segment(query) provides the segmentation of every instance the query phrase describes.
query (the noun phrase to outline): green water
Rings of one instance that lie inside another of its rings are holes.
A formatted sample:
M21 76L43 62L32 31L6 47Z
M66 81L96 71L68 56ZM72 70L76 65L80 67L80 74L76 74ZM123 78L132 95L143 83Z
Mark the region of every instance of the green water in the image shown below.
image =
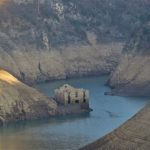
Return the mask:
M63 80L46 83L35 85L38 89L45 93L46 95L51 96L53 95L53 90L66 83L70 84L76 87L82 87L90 90L90 106L94 111L87 115L72 116L52 118L47 120L34 121L30 122L25 122L13 124L6 127L0 128L0 150L76 150L80 147L84 146L86 144L90 143L115 129L132 116L138 111L148 102L147 98L129 97L109 96L105 96L104 93L105 91L109 91L110 88L103 86L107 79L107 75L102 77L89 77L77 79Z

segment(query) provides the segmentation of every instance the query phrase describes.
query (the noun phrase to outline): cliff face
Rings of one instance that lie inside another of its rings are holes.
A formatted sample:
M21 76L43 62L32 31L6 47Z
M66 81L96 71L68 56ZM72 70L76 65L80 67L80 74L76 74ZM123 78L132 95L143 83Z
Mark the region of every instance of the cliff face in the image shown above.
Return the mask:
M101 0L83 0L85 1L72 0L68 1L64 0L42 0L38 2L37 0L12 0L14 1L6 0L0 2L0 67L6 69L23 81L30 82L62 78L100 73L110 73L116 66L119 60L121 54L122 44L130 36L130 32L140 26L143 14L148 11L149 1L131 0L126 1L122 0L109 0L105 1Z
M56 102L48 98L36 90L22 83L13 76L7 72L3 70L0 70L0 124L11 122L15 121L24 120L36 119L45 118L55 115L57 107Z
M150 60L150 26L148 21L144 26L140 28L140 29L130 41L126 46L124 49L125 56L123 56L123 57L117 68L112 74L109 81L109 85L114 89L111 91L115 94L139 96L150 96L150 67L149 68Z

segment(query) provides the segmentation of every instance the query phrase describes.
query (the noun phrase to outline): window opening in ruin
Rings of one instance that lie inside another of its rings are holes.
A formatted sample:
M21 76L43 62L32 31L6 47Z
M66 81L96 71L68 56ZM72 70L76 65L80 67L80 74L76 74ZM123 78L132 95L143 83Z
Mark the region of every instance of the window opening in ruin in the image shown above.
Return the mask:
M86 103L86 94L84 90L83 95L83 103Z
M71 102L69 98L68 103L69 105Z
M79 103L79 100L75 100L75 103Z
M78 92L76 90L75 96L78 97Z
M71 102L70 93L68 96L68 104L72 103Z

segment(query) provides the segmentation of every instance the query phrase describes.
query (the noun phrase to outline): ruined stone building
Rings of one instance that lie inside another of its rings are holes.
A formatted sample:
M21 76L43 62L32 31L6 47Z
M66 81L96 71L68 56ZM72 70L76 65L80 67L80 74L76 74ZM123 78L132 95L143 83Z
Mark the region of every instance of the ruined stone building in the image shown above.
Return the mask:
M63 105L78 105L82 107L89 108L89 91L84 89L77 89L67 84L64 85L58 89L55 90L55 100L59 103Z

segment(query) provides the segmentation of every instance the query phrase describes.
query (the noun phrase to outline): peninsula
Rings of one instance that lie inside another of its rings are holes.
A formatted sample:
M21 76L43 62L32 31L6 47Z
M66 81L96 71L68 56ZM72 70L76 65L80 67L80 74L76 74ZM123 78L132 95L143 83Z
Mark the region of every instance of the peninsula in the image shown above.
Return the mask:
M71 114L75 114L89 112L92 110L89 107L89 93L87 90L81 89L76 89L68 85L65 85L59 89L58 88L55 92L55 98L49 98L45 96L41 93L35 89L28 86L23 83L16 78L5 70L0 70L0 125L3 125L12 122L38 119L49 118L53 116Z

